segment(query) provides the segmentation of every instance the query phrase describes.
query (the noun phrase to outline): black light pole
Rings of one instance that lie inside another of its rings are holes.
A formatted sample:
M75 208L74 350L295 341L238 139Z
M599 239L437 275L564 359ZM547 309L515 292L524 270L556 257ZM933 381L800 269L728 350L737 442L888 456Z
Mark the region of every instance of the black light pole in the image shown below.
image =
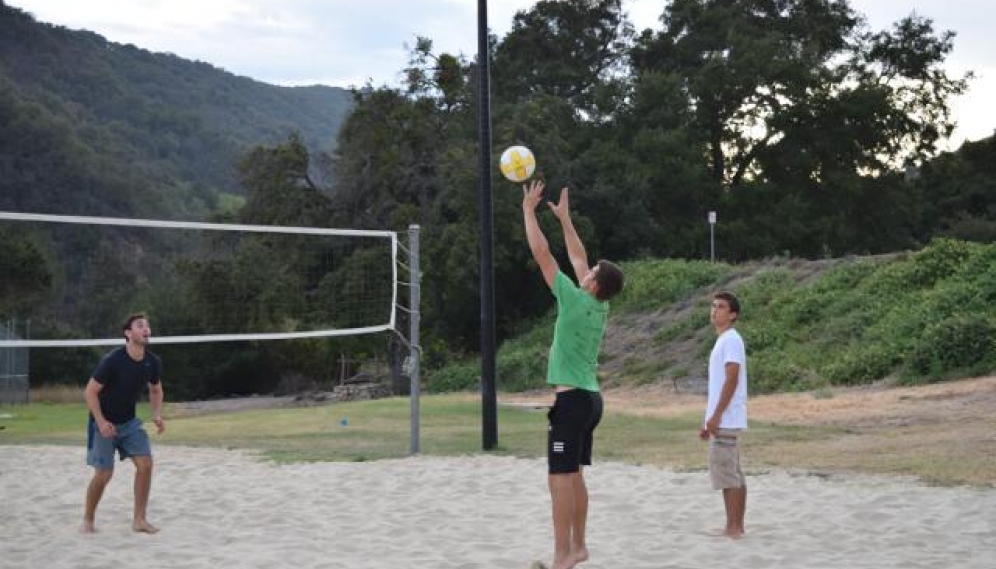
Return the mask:
M478 0L478 51L477 62L479 117L479 176L480 254L481 334L480 341L481 361L482 431L483 450L493 450L497 445L497 415L494 302L493 235L492 192L490 169L491 153L490 95L489 76L489 45L486 0Z

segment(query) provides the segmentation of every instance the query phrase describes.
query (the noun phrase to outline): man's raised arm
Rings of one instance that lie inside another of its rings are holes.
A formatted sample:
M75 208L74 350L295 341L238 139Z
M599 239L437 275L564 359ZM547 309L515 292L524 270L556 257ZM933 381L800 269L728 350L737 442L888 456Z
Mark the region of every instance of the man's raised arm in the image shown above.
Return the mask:
M542 197L544 182L535 180L523 187L523 208L524 222L527 239L532 255L539 267L548 286L552 288L558 269L557 263L550 250L548 242L539 225L536 215L536 208Z
M578 283L582 282L590 270L586 251L573 225L570 215L568 189L563 187L558 204L548 203L549 207L560 221L563 229L565 243L570 261L575 273Z

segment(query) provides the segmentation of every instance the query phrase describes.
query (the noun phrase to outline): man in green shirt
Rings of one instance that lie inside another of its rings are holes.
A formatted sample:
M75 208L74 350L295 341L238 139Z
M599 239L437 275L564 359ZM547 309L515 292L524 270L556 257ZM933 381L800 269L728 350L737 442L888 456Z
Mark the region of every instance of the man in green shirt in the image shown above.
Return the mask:
M591 464L593 433L601 418L603 408L597 376L597 359L606 324L609 300L623 288L623 276L619 266L601 259L593 268L589 266L586 252L571 221L567 188L562 189L558 204L547 203L561 224L569 259L580 286L575 285L559 268L536 218L536 207L543 198L544 182L534 181L523 187L523 209L525 230L531 252L557 302L557 318L548 362L547 383L555 388L556 399L548 414L548 484L551 497L554 532L554 552L552 569L569 569L588 559L585 537L588 506L588 496L582 466Z

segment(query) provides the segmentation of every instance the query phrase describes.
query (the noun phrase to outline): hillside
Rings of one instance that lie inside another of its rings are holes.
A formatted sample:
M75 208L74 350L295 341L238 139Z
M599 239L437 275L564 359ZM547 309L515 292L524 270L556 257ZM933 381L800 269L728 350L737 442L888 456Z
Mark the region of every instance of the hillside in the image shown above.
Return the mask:
M777 259L734 265L699 261L647 260L626 263L627 288L614 303L601 356L600 374L605 388L660 385L687 391L703 391L707 356L715 338L708 320L710 292L723 288L736 292L741 299L743 312L738 327L747 345L751 392L799 391L889 381L907 385L983 375L996 370L996 245L938 239L920 252L816 261ZM507 392L542 388L545 375L546 354L552 335L552 315L548 315L516 337L503 343L498 354L499 388ZM480 372L477 360L452 364L429 374L429 389L440 391L475 387Z
M720 288L738 291L743 288L750 288L777 275L802 287L825 276L828 272L855 261L855 259L809 260L770 259L738 266L659 263L641 262L632 267L638 274L637 278L652 278L661 283L661 275L640 275L644 272L670 272L676 283L686 283L676 292L664 292L659 309L646 311L631 309L639 302L624 299L625 312L610 322L603 348L601 372L608 385L664 382L679 390L704 391L706 384L706 356L715 337L708 321L709 293ZM748 321L745 297L744 322ZM698 286L686 294L679 291ZM757 318L751 309L750 320ZM704 278L710 278L707 284L702 285ZM689 268L694 273L689 281ZM673 301L667 299L680 296Z
M111 42L94 33L45 24L0 0L0 210L65 215L131 217L193 221L236 218L253 199L247 156L257 158L273 148L291 147L302 167L297 178L283 177L262 198L297 196L300 192L279 190L307 177L310 194L296 203L323 203L328 200L311 189L330 190L329 163L339 130L355 101L351 92L331 87L278 87L234 75L209 64ZM20 335L80 337L90 321L106 326L133 310L155 311L154 301L178 296L170 284L180 278L177 257L197 258L198 252L175 233L113 230L0 222L0 322L11 322ZM87 373L97 353L86 348L32 352L31 380L74 382ZM255 364L231 371L214 357L218 376L228 374L246 386ZM252 346L227 347L221 359L253 362ZM173 373L181 374L185 363L195 366L200 357L192 350L170 362ZM309 223L326 211L312 206L290 223ZM207 372L191 378L191 386L207 386L214 376ZM175 308L163 312L160 322L183 311ZM259 277L254 282L274 282Z
M279 144L295 131L314 154L331 152L340 126L353 104L349 91L328 87L278 87L235 75L202 62L189 61L170 54L152 53L136 46L113 43L96 34L36 22L29 14L0 2L0 202L0 209L66 214L138 216L191 219L204 218L219 208L223 193L242 194L235 167L237 159L255 146Z

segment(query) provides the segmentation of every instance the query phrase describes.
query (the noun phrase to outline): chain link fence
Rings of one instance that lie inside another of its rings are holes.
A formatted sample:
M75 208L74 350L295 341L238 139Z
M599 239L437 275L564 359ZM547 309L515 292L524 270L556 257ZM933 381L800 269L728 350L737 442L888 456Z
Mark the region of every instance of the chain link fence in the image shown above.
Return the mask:
M0 348L0 404L27 404L29 399L29 348ZM8 340L22 339L18 334L16 321L10 320L8 321L0 321L0 338Z

